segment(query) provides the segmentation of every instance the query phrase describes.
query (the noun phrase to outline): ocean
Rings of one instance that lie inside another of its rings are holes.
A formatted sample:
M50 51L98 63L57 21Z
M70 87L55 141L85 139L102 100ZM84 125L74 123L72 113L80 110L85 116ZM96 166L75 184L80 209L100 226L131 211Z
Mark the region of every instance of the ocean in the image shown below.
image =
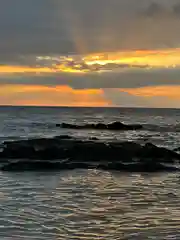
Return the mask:
M37 172L0 172L0 181L1 185L0 196L0 239L16 240L27 239L40 239L77 240L82 239L86 240L101 239L105 240L161 239L180 239L180 181L178 173L137 174L95 170L71 170L73 171ZM156 145L172 149L180 147L180 109L153 109L131 108L78 108L64 107L60 108L52 107L12 107L0 107L0 142L12 140L70 135L80 139L87 139L92 136L105 140L112 140L133 141L139 143L151 142ZM92 123L108 123L118 121L129 124L143 124L143 130L129 131L76 130L59 128L55 125L64 122L73 124Z

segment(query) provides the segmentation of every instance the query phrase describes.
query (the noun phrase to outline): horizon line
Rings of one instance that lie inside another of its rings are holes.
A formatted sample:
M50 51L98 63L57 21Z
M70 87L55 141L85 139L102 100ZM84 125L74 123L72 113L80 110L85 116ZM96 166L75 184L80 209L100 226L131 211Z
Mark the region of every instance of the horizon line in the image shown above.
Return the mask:
M169 109L180 110L180 108L172 107L147 107L135 106L137 107L131 106L72 106L68 105L66 106L62 105L61 107L61 105L57 106L50 105L44 106L46 105L40 106L42 105L11 105L9 104L5 105L1 105L0 103L0 108L3 107L15 107L20 108L18 107L25 108L99 108L103 109L107 108L114 109L112 108L117 109L117 108L122 109L122 108L125 109Z

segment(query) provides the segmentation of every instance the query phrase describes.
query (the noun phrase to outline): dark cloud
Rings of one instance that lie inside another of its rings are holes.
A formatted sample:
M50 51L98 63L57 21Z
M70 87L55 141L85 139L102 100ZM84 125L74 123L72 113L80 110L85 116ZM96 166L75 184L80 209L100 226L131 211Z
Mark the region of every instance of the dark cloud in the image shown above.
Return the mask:
M165 7L159 4L160 3L153 2L141 13L145 16L152 17L160 15L165 11Z
M175 0L167 2L162 0L163 1L153 1L149 3L149 5L144 7L142 11L139 12L143 15L141 16L153 18L156 17L170 17L168 18L176 17L180 15L180 2L179 0Z
M50 54L74 52L105 51L111 51L119 49L148 48L157 48L166 46L175 47L179 42L180 32L179 30L180 22L173 19L164 19L157 22L148 22L137 14L144 9L147 9L150 14L158 13L161 10L159 5L168 6L168 1L164 0L162 1L158 0L153 4L149 4L148 0L94 0L40 0L18 0L14 1L10 0L0 0L0 31L1 35L0 48L0 61L8 54L10 59L13 55L24 54L22 55L33 54ZM178 1L170 1L172 6ZM177 6L173 12L179 12Z
M113 73L111 72L98 74L100 73L79 74L61 73L45 75L29 75L25 74L11 75L1 75L0 84L19 84L46 85L51 86L64 85L68 85L75 89L85 89L92 88L96 89L103 88L135 88L147 86L166 85L180 85L180 69L160 69L154 70L152 69L148 70L142 69L140 70L131 70Z
M172 9L174 14L179 17L180 15L180 2L176 4L175 4Z
M150 100L148 99L143 97L135 96L125 92L121 92L113 89L104 89L104 94L106 98L111 100L113 104L117 106L130 107L149 107L151 106L152 108L152 103L148 101Z
M117 90L113 89L104 89L104 94L106 98L111 100L113 104L117 106L130 107L139 107L148 108L146 107L152 108L150 107L161 108L165 107L168 108L178 108L180 107L180 103L178 100L178 99L169 98L168 96L158 96L158 92L157 95L157 96L148 97L131 95L131 94Z

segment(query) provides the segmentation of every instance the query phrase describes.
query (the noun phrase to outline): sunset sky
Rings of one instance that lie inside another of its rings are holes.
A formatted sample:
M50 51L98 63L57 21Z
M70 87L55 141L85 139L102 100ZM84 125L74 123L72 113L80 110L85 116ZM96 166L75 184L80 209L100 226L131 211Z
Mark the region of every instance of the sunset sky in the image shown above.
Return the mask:
M0 50L0 105L80 106L104 106L143 107L171 107L180 108L180 0L74 0L0 0L0 29L1 33Z

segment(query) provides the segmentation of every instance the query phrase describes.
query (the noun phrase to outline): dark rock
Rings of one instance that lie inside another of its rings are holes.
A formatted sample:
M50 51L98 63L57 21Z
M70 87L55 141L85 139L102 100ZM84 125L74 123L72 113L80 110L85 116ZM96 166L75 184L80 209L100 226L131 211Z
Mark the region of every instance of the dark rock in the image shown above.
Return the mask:
M108 129L107 125L100 123L96 124L88 125L86 126L93 129L105 130Z
M33 161L25 160L27 161L22 161L12 162L4 165L1 169L3 171L51 171L64 170L83 169L87 169L92 167L86 163L80 163L76 162L70 163L64 163L52 161Z
M142 150L142 146L139 144L135 142L123 142L120 144L122 148L126 149L128 151L134 152L138 152Z
M108 123L107 128L110 130L138 130L143 128L142 125L126 125L120 122L114 122L109 124Z
M7 164L6 164L0 169L3 171L41 171L50 171L60 169L61 164L60 163L44 161L16 161L18 162L14 162Z
M65 162L65 163L50 161L52 162L46 161L30 161L26 160L28 161L19 161L6 164L0 169L3 171L51 171L64 170L85 169L92 169L96 168L96 169L109 171L110 170L125 172L145 172L150 173L150 172L175 171L179 171L179 169L173 166L166 166L160 163L149 162L139 163L124 164L119 162L116 163L100 164L96 166L91 164L80 162Z
M107 170L105 171L111 170L115 171L128 172L148 172L146 173L163 172L163 171L170 172L168 171L172 172L179 171L180 169L174 166L166 166L160 163L156 163L152 162L148 161L150 162L131 163L130 164L116 163L102 164L98 165L98 169Z
M124 131L125 127L125 124L124 124L120 122L115 122L107 124L107 128L110 130L116 130L123 129Z
M127 167L126 165L126 169L127 171L136 172L164 172L162 171L170 172L179 171L179 169L174 166L166 166L161 163L152 161L148 161L146 162L141 162L136 164L134 163L131 164Z
M122 163L133 162L138 162L146 165L139 165L139 167L142 167L142 171L147 167L147 162L148 160L149 167L153 172L153 167L156 166L157 167L162 165L157 165L155 164L166 163L173 163L180 160L180 154L168 149L156 146L150 143L143 145L138 144L133 142L122 142L114 141L104 142L101 140L96 141L88 140L78 140L74 138L63 136L57 137L49 139L37 139L25 140L10 142L5 142L4 150L0 152L0 156L1 162L5 162L5 159L11 163L11 160L23 160L23 166L26 167L26 164L32 164L34 166L36 160L40 160L42 163L37 163L38 168L40 168L44 162L50 162L48 166L52 163L52 169L55 164L53 160L57 160L59 163L55 165L57 168L61 169L81 167L83 163L86 164L86 167L91 167L92 162L96 165L100 165L100 167L103 162L102 169L117 169L126 170L127 166L121 165ZM137 165L128 165L128 172L131 166L135 169ZM63 159L68 159L68 162L61 164ZM30 160L28 162L24 161L24 159ZM17 168L21 162L16 165ZM14 163L12 163L12 167L14 167ZM43 166L46 168L46 165ZM79 165L77 165L77 161ZM118 162L122 162L121 164Z
M62 123L60 126L62 127L60 128L74 129L80 129L84 126L73 125L75 124Z
M180 147L176 148L172 151L176 152L179 152L180 151Z
M162 147L158 147L150 143L146 143L142 149L143 150L139 151L138 157L144 158L146 159L148 158L156 160L158 159L159 161L161 160L163 162L171 162L175 160L180 160L180 155L177 153L173 151Z
M63 140L64 139L73 139L73 137L68 135L61 135L59 136L55 136L55 140L56 139L62 140L61 139Z
M96 137L90 137L89 140L94 141L100 140Z
M79 125L64 123L55 125L58 127L72 129L89 129L106 130L112 130L116 131L128 130L139 130L143 128L143 126L141 125L127 125L120 122L113 122L113 123L106 124L108 125L102 123L92 124Z
M11 148L7 147L4 148L3 152L0 153L0 157L2 158L5 157L18 159L25 158L28 156L32 156L31 157L35 155L35 151L34 147L29 145L25 146L26 145L18 146L17 147L13 145L12 146Z

